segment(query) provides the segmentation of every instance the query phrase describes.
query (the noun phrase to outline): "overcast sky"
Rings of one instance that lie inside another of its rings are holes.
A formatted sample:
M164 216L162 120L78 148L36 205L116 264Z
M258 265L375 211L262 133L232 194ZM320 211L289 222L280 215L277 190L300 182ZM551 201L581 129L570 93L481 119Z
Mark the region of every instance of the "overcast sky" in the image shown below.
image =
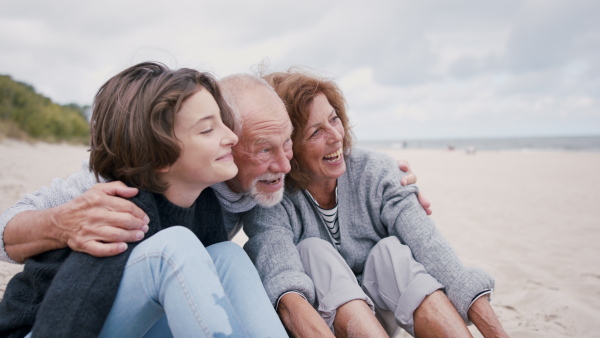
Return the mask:
M289 3L280 0L264 1L145 1L0 0L0 73L34 86L37 91L59 103L90 104L97 90L107 79L129 66L147 60L161 61L172 67L189 67L213 72L219 77L236 72L252 72L262 60L269 59L269 71L283 70L291 66L306 66L334 78L344 90L358 140L400 140L405 139L577 135L600 135L600 0L485 1L426 1L420 0L320 1L306 0Z

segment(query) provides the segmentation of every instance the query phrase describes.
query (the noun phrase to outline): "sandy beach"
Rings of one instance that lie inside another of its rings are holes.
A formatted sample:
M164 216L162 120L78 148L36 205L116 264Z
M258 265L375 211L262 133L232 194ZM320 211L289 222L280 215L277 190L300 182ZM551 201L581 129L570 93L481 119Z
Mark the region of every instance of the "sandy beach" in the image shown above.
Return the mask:
M496 287L492 304L510 337L596 337L600 331L600 244L600 167L600 153L538 152L478 152L472 156L460 151L422 150L386 150L392 157L408 159L417 176L420 189L432 201L433 217L439 229L455 248L465 264L483 268L496 278ZM78 170L87 157L86 146L34 144L5 140L0 143L0 210L6 209L27 193L49 184L53 177L65 177ZM22 268L17 265L0 263L0 298L9 279Z

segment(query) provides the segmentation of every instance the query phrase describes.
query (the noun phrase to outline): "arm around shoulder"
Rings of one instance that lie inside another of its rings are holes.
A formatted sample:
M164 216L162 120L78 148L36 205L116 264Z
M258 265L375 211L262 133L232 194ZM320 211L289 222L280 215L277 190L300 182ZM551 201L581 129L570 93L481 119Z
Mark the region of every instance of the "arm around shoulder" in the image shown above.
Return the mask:
M43 187L34 193L25 195L25 197L0 215L0 257L0 261L14 262L19 261L37 252L38 250L28 251L40 245L42 252L66 246L57 242L52 228L47 228L51 212L46 212L46 210L59 206L73 199L87 190L96 183L95 177L89 170L88 165L84 163L80 172L73 174L66 179L55 178L51 183L50 187ZM25 250L22 256L20 253L21 249Z
M121 182L99 183L80 196L61 205L45 210L28 210L20 213L11 219L7 223L3 236L3 242L7 258L18 262L22 262L29 257L51 250L68 246L75 251L85 252L91 255L100 257L116 255L126 250L126 242L133 242L141 239L147 230L148 219L145 213L131 202L117 196L130 197L137 194L137 189L127 187Z

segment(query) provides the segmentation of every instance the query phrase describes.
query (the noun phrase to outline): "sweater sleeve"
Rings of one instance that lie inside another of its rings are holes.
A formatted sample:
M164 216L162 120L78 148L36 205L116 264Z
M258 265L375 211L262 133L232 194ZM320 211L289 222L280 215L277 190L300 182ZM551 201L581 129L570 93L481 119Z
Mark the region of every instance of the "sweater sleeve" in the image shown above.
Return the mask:
M394 160L382 155L367 166L375 169L378 182L370 192L370 202L375 203L380 212L381 221L388 230L389 234L397 237L410 248L416 260L425 266L427 272L437 279L445 288L446 294L466 323L470 323L467 313L472 300L480 293L494 288L494 280L482 270L477 268L470 268L463 266L456 253L447 241L436 228L432 220L428 217L416 198L417 187L413 185L405 186L400 185L401 175Z
M116 256L100 258L78 252L71 252L54 278L42 302L33 327L33 337L97 337L102 329L104 322L110 311L118 290L124 267L131 252L135 245L130 244L127 251Z
M53 279L44 297L36 316L35 323L33 327L33 337L94 337L98 336L111 309L117 294L126 263L133 250L140 242L129 243L126 251L115 256L103 257L95 257L85 253L72 251L62 264ZM156 205L151 193L142 190L130 200L146 212L150 219L149 230L145 238L150 237L161 229L160 219Z
M87 163L84 163L80 172L73 174L65 180L56 177L52 182L50 187L45 187L31 194L27 194L24 198L0 214L0 245L0 261L15 263L6 252L4 244L4 231L8 223L13 217L22 212L30 210L43 210L52 208L63 204L71 200L80 195L97 183L95 177L89 170Z
M276 306L279 297L286 292L295 291L302 294L313 305L316 301L313 281L305 272L298 253L291 224L291 218L296 217L293 206L284 198L283 202L271 208L256 207L242 216L245 233L250 237L244 248L252 260L258 271L266 291L273 305Z

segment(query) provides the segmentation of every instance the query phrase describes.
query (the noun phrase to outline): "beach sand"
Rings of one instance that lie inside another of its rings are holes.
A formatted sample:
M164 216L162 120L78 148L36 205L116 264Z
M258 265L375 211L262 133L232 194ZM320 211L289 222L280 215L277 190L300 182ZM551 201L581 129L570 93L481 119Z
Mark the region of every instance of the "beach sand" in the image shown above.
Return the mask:
M481 267L496 278L496 287L492 304L510 337L594 337L599 335L600 325L600 212L600 153L538 152L479 152L470 156L461 151L421 150L386 150L392 157L408 159L417 176L419 189L432 201L433 217L439 229L450 242L466 265ZM86 146L30 144L5 140L0 145L0 209L4 210L21 198L27 192L32 192L44 185L48 185L53 177L65 178L71 173L79 170L82 161L87 158ZM20 270L19 266L0 262L0 297L11 276ZM244 239L242 235L235 240L242 244Z

